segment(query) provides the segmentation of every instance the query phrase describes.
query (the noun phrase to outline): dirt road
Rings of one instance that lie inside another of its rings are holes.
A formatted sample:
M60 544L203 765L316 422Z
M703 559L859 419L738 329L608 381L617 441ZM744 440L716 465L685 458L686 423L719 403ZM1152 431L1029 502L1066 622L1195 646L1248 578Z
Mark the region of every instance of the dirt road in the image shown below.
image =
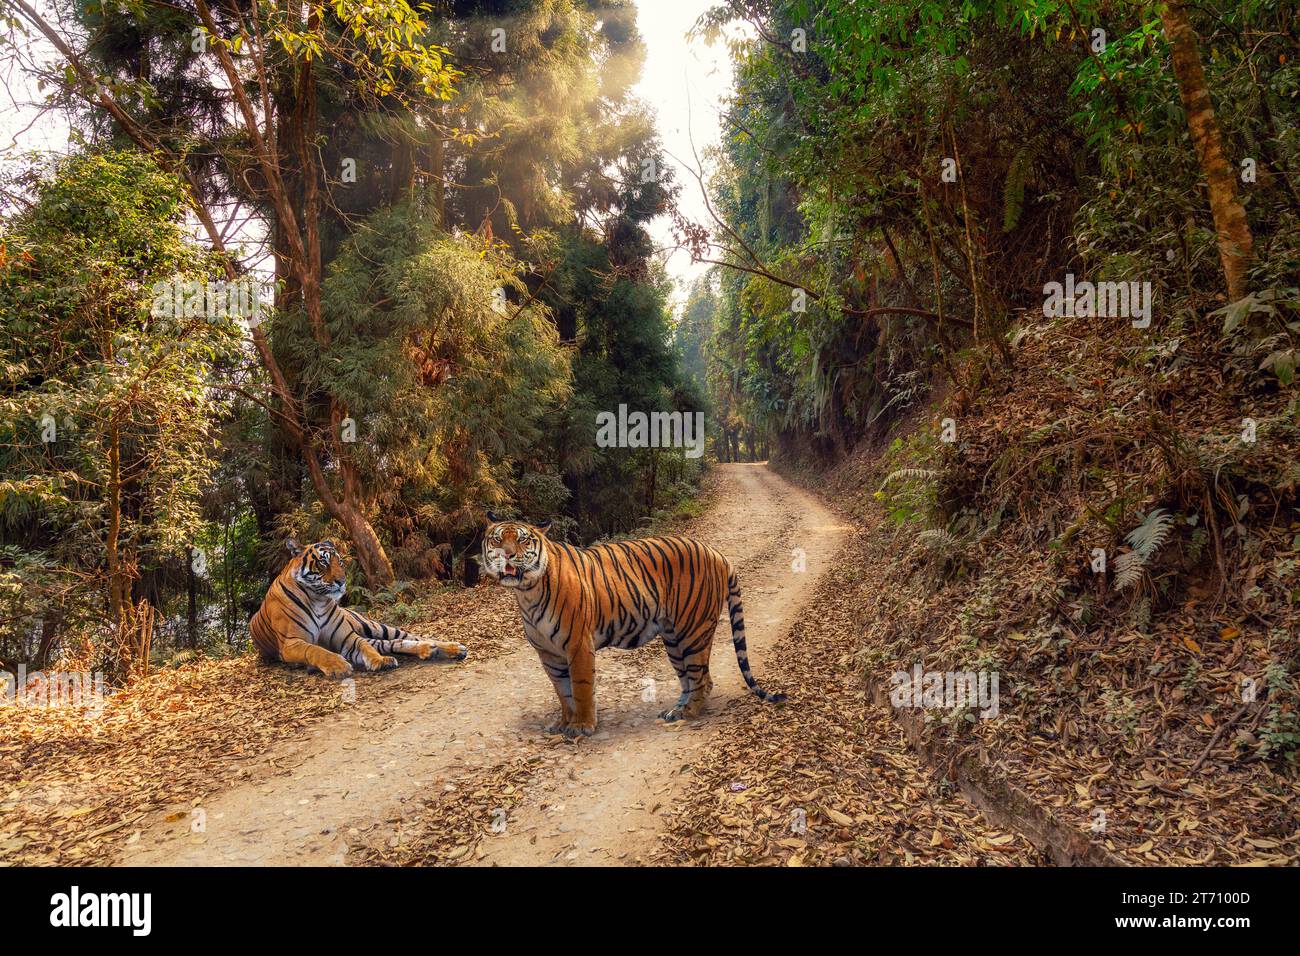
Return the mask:
M633 652L603 651L597 657L598 734L577 744L558 744L540 733L555 707L553 690L520 631L517 648L489 660L454 667L407 667L373 679L397 681L395 692L379 696L359 690L355 704L275 749L240 781L218 781L197 807L179 807L157 820L128 845L121 862L130 865L239 865L347 864L349 848L381 821L394 822L419 812L417 796L444 789L473 787L475 772L515 755L546 754L498 833L482 843L477 862L485 864L631 864L653 849L667 814L691 779L680 770L724 721L744 720L745 708L763 706L745 693L722 615L713 658L714 693L703 718L667 726L655 717L679 693L675 675L658 643ZM716 466L717 494L690 533L724 551L740 569L751 663L757 678L764 682L764 662L782 651L782 640L840 543L838 520L812 497L758 463ZM514 603L502 588L493 599Z

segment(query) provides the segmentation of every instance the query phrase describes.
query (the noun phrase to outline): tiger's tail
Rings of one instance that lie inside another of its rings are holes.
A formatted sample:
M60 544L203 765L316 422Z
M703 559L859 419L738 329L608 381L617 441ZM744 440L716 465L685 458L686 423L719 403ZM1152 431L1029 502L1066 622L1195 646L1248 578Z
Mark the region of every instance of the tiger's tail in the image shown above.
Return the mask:
M787 699L786 694L769 692L761 687L751 672L748 661L741 594L737 576L734 570L729 570L728 581L728 608L732 632L732 639L737 659L742 676L752 693L768 703L780 703Z

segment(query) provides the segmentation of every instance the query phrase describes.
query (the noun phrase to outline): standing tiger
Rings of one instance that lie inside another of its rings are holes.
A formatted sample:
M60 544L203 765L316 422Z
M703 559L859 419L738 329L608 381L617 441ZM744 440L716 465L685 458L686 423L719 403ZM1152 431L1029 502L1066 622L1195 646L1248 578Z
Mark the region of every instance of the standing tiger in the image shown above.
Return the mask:
M390 669L399 665L393 653L410 654L422 659L464 660L468 650L460 643L431 641L393 627L376 622L338 604L345 592L345 566L334 542L324 541L301 548L291 539L286 544L293 556L272 584L262 604L250 622L250 634L264 659L311 666L330 677L344 677L356 668L369 671Z
M764 701L779 702L786 696L762 690L749 669L740 589L735 571L721 552L688 538L676 535L608 543L582 548L548 540L545 533L551 522L535 525L501 520L489 511L483 546L483 568L490 578L515 591L527 639L537 652L560 700L560 719L545 730L570 737L591 736L597 725L594 691L594 651L607 647L635 649L660 636L682 687L678 701L658 716L669 722L698 715L712 687L709 665L713 639L723 603L728 606L734 648L743 678L752 692Z

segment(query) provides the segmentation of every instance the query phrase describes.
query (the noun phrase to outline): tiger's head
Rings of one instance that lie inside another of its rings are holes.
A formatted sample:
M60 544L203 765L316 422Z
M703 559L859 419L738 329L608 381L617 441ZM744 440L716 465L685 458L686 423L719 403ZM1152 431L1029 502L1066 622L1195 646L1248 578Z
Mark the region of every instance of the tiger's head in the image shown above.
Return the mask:
M537 525L531 525L516 521L503 521L490 510L487 514L489 524L484 534L482 552L482 568L485 574L498 583L508 587L532 586L545 572L548 559L546 540L546 531L552 523L548 520Z
M346 567L336 544L328 539L302 548L292 538L285 545L294 556L287 568L294 579L303 589L316 596L336 601L341 600L346 590Z

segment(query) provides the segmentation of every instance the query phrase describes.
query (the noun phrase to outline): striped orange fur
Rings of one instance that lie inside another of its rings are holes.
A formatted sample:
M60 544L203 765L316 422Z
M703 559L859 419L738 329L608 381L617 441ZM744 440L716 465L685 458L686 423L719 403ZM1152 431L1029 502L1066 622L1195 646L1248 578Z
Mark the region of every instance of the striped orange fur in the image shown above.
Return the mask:
M291 539L287 544L294 556L273 582L259 610L250 621L250 636L264 659L310 666L331 677L344 677L356 668L368 671L389 669L399 664L393 654L408 654L421 658L460 660L468 653L463 644L433 641L375 621L338 604L346 589L346 569L336 544L326 540L300 549Z
M762 700L777 702L786 698L760 688L748 665L740 587L734 568L721 552L687 537L674 535L608 543L582 548L547 539L548 522L538 525L498 520L491 512L483 543L482 566L488 577L515 592L527 638L537 652L560 701L560 719L546 730L571 737L592 735L598 722L594 697L594 651L607 647L632 650L660 636L681 684L681 697L659 716L668 722L699 714L712 686L709 668L713 639L722 606L728 606L734 647L741 673L751 691Z

